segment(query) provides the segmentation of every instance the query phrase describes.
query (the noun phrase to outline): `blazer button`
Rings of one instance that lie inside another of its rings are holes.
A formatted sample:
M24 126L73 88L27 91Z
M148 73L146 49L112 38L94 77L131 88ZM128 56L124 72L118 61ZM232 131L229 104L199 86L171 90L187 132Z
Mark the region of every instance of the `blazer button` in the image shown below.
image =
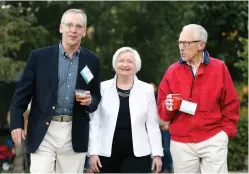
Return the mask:
M52 109L55 110L55 106L53 106Z
M49 124L49 122L46 122L47 127Z

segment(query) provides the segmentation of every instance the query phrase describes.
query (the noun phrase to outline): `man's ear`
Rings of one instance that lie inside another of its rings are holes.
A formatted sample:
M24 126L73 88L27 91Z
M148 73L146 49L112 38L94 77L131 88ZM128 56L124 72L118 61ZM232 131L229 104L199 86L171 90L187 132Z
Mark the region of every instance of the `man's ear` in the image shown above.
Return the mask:
M60 23L59 32L62 33L62 25Z
M204 49L206 45L206 43L201 41L199 45L199 50L204 50Z
M84 38L87 34L87 28L85 28L85 30L83 34L83 36Z

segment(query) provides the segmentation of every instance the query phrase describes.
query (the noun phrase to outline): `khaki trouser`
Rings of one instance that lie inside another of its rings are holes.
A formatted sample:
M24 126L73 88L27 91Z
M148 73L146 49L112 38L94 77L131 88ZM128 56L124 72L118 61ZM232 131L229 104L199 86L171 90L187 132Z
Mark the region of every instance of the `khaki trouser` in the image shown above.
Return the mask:
M44 138L37 151L31 154L31 163L30 172L33 173L83 173L84 165L85 161L86 153L76 153L73 151L71 138L72 122L63 122L51 121L50 125L46 134Z
M13 172L16 173L20 173L24 172L24 141L22 141L20 145L15 144L15 157L13 163Z
M223 130L214 136L202 142L194 144L195 143L181 143L171 140L170 149L173 161L174 173L224 173L228 173L227 162L227 157L228 147L227 149L228 141L228 136Z

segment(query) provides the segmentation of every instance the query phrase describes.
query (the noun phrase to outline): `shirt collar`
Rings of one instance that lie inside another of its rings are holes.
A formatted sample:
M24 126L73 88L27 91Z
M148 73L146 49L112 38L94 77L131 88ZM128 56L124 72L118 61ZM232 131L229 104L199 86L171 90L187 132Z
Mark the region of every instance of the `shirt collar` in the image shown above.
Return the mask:
M64 49L61 42L59 44L59 53L63 58L67 58L68 57L67 54ZM80 53L80 48L73 54L76 54L77 57Z
M210 60L210 58L208 52L205 50L203 50L203 58L201 62L202 63L209 64ZM189 64L187 61L183 61L181 57L180 58L179 63L182 64L186 63Z

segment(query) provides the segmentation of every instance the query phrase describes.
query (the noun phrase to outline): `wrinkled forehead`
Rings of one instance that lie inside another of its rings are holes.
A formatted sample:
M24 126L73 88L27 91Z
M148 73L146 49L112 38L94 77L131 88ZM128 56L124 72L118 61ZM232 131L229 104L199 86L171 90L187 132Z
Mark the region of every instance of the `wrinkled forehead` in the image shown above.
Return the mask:
M71 23L84 25L85 21L83 15L80 13L74 13L70 12L66 14L65 15L63 19L63 22L67 23Z
M182 30L182 31L179 36L179 40L184 41L193 41L197 39L197 33L195 29L186 29Z

